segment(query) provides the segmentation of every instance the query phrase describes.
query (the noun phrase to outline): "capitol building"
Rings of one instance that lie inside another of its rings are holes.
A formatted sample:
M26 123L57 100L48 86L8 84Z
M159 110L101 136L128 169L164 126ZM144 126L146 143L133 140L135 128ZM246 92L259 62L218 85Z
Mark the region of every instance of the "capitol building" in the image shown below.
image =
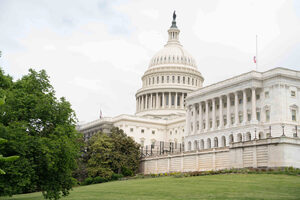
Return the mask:
M291 166L300 168L300 140L298 134L300 122L300 71L283 68L275 68L264 72L252 71L203 87L204 78L199 71L195 59L183 47L179 40L180 31L176 24L176 16L174 12L172 24L168 31L168 40L164 47L153 56L146 71L142 77L142 86L136 93L136 111L134 115L123 114L115 117L103 118L78 126L79 131L83 133L86 141L94 134L100 131L108 133L113 126L118 127L140 144L143 157L141 168L142 173L157 173L185 171L214 170L228 168L261 167L282 167Z

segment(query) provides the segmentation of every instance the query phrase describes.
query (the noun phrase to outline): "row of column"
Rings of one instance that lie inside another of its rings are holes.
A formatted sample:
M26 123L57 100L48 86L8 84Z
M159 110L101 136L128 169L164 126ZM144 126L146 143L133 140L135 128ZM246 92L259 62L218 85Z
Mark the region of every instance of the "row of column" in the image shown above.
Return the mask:
M231 102L230 97L232 93L227 94L219 96L211 99L207 99L198 103L194 104L187 109L187 132L189 135L192 131L196 135L197 127L196 129L197 123L197 116L199 119L199 131L207 131L211 129L220 129L224 127L223 112L223 98L225 95L227 107L226 112L226 118L227 122L226 124L226 128L230 127L232 123L231 120ZM252 96L251 105L252 103L251 110L251 122L257 122L256 109L256 92L255 88L251 88L251 98ZM239 113L238 105L239 107L238 97L238 93L241 91L237 91L233 93L234 95L234 126L238 125L239 121L239 116L238 111ZM241 123L246 123L247 119L247 92L246 94L247 89L242 90L243 95L243 122ZM216 127L216 102L219 102L219 123L218 127ZM212 105L211 117L212 123L212 127L210 128L209 124L210 120L209 115L209 105L210 101ZM196 115L197 107L199 110L199 116ZM203 112L205 106L204 120L203 117ZM205 119L205 129L203 120L204 121ZM191 115L193 111L193 116Z
M184 101L186 94L187 93L171 92L166 92L160 93L162 92L158 93L153 93L141 95L136 99L136 108L137 112L150 109L157 109L162 108L164 109L169 108L173 108L178 109L176 108L184 109ZM174 105L172 105L172 95L174 95Z

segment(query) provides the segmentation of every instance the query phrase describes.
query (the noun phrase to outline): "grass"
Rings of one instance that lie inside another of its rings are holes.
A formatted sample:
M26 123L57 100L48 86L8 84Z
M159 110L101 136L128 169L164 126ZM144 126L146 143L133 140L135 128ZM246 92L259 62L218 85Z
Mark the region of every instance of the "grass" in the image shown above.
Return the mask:
M222 175L199 176L182 178L166 177L154 178L138 179L122 181L117 181L93 185L77 187L72 191L68 197L61 199L66 200L151 200L178 200L209 199L234 199L238 200L243 199L282 199L286 200L291 199L300 199L300 177L297 176L266 174L220 174ZM0 200L6 199L13 200L38 200L43 198L41 193L31 193L33 194L16 195L11 198L0 198Z

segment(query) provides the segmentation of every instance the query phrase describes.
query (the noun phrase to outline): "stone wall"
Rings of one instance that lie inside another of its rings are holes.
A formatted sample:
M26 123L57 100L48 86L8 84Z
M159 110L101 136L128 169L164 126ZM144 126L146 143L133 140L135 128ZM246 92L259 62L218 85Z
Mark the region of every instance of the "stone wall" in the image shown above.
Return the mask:
M229 147L219 148L214 148L205 150L185 152L180 154L148 157L142 159L140 169L141 173L147 174L154 173L152 174L163 173L178 172L201 171L235 168L260 167L287 167L291 166L296 168L300 168L300 138L291 138L282 136L284 137L268 138L269 139L254 140L246 142L240 142L232 143Z

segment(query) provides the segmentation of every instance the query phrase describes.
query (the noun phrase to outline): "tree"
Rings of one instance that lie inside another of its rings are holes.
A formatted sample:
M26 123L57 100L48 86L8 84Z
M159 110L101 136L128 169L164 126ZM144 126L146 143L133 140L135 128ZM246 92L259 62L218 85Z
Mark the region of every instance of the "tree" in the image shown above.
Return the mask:
M127 176L132 176L137 172L139 164L140 154L139 150L140 146L131 138L126 135L121 129L117 128L113 128L109 135L100 132L96 134L88 141L87 148L87 169L89 176L94 177L98 176L103 177L107 179L111 178L113 173L120 174Z
M14 166L6 163L2 166L7 174L0 176L0 195L11 195L19 193L38 191L42 191L45 198L52 199L58 199L62 196L67 196L73 184L72 172L76 167L76 159L79 155L80 144L78 141L81 136L75 129L76 121L76 117L74 112L71 107L70 103L63 98L57 99L53 88L50 83L49 78L44 70L37 72L31 69L28 75L23 76L20 80L12 81L11 77L7 76L0 69L0 86L3 86L0 90L6 97L6 103L0 107L0 137L8 140L5 144L0 146L0 151L5 156L19 155L21 157L14 162Z
M3 162L10 162L15 160L19 158L19 156L14 156L4 157L4 156L0 154L0 165L2 161ZM5 102L6 96L5 96L1 98L0 99L0 106L4 104ZM7 141L6 139L0 138L0 145L6 143ZM0 168L0 175L3 174L5 174L5 171Z

